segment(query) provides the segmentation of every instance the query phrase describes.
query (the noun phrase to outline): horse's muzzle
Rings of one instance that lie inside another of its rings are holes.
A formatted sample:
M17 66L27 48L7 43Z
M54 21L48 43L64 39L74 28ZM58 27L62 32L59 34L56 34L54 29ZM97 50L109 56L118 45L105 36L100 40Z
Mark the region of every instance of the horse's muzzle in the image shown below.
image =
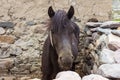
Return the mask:
M74 57L72 56L60 56L58 60L59 66L60 66L62 70L70 70L72 66L74 59Z

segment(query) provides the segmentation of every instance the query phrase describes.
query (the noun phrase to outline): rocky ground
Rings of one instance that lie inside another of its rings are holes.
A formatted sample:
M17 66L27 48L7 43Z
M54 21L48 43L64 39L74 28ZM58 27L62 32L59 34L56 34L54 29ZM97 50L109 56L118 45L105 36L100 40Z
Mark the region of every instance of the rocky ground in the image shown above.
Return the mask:
M105 22L87 22L86 25L85 32L87 36L86 38L85 36L86 44L87 44L86 49L83 50L83 54L89 53L88 54L93 56L90 58L94 58L92 59L87 58L89 59L87 59L89 63L90 63L89 61L92 60L91 63L93 62L94 64L93 66L87 63L88 66L92 66L92 67L91 73L95 74L102 75L102 76L112 80L120 80L120 70L119 65L120 57L119 53L120 55L120 47L119 43L120 39L120 22L109 21ZM88 51L85 53L84 53L87 49ZM91 76L88 76L88 80L90 77ZM95 75L92 75L92 77L94 76L95 78ZM105 79L101 79L99 80L103 80ZM86 65L86 62L85 63Z
M28 21L23 21L18 23L10 22L1 22L0 25L0 75L0 79L3 80L3 78L6 80L29 80L33 78L40 78L42 74L41 73L41 56L43 43L47 36L46 32L47 26L46 27L47 22L32 21L26 22ZM105 77L109 79L119 80L120 76L120 68L119 70L120 62L120 54L119 56L120 50L120 44L119 46L120 40L120 23L118 22L109 21L105 22L88 22L86 23L84 31L81 31L80 36L79 53L77 60L81 62L76 66L76 72L78 72L83 79L84 80L88 80L85 78L94 77L95 77L95 79L100 77L100 79L100 80L104 80L101 77ZM85 76L85 75L89 75L90 76ZM92 75L95 74L97 75Z
M16 24L12 22L1 22L0 25L0 76L13 75L17 76L29 75L31 77L40 77L41 75L41 58L42 46L44 41L46 37L45 32L46 26L45 28L44 22L41 24L38 23L34 21L29 21L31 22L21 22Z

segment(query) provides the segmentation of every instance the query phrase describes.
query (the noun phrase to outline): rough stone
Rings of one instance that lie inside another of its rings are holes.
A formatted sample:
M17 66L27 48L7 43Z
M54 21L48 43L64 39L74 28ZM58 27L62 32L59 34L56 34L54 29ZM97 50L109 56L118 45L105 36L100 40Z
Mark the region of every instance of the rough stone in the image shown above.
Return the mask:
M100 36L98 40L97 38L95 45L97 49L102 50L102 49L107 47L107 35L104 34Z
M90 75L85 76L81 79L84 80L110 80L106 78L101 76L101 75L94 74L90 74Z
M55 79L53 80L68 80L66 79L71 80L81 80L81 78L78 73L77 73L73 71L63 71L61 72L60 72L57 74Z
M120 30L120 26L116 29L119 30Z
M105 63L115 63L114 56L113 58L114 52L108 49L102 49L102 50L99 57L101 58L99 59L102 64Z
M43 44L46 39L48 35L40 34L36 34L34 35L36 39L40 41L41 44Z
M0 47L3 49L5 49L11 46L9 45L11 44L5 43L0 43Z
M15 45L20 47L25 50L26 50L31 47L35 48L35 49L39 48L39 41L35 38L33 37L32 39L32 37L28 40L24 40L20 39L15 42ZM26 39L27 39L27 38L26 37Z
M27 26L25 26L25 22L21 22L17 23L17 24L14 28L13 34L17 37L23 37L25 35L30 35L31 33L29 29L31 28Z
M110 49L114 51L118 50L119 48L120 50L120 42L112 42L108 43L109 50Z
M31 27L30 30L34 33L44 34L46 31L46 27L42 27L45 25L35 25Z
M42 22L46 20L45 19L49 18L47 16L47 11L49 6L51 5L56 9L62 9L62 8L66 10L67 11L71 4L72 5L75 7L75 16L77 19L81 19L82 24L83 23L87 21L89 19L93 17L98 18L98 20L102 21L109 20L111 17L112 9L111 4L112 6L112 0L108 1L108 0L101 1L101 0L100 1L96 0L95 1L91 0L85 2L84 0L69 0L71 1L67 0L57 1L58 0L52 1L46 0L42 1L44 0L36 1L37 0L33 1L29 1L25 0L23 1L19 1L19 0L15 2L14 0L7 2L7 0L3 1L0 1L0 5L2 5L1 8L1 11L0 16L2 16L2 18L1 19L6 21L9 20L14 19L12 20L17 19L19 19L31 21L32 20L39 19L41 23ZM24 10L22 7L20 6L24 6ZM8 11L9 13L11 15L8 15ZM63 4L64 5L59 5L59 4ZM3 5L1 4L5 4ZM34 5L34 9L33 7ZM29 5L26 5L27 4ZM41 7L38 7L39 6Z
M12 44L15 42L15 38L12 36L4 35L0 35L0 42Z
M1 58L5 58L9 57L9 51L8 50L10 46L10 44L4 43L0 43L0 48L1 46L0 51L0 60Z
M8 35L12 34L14 30L12 29L7 29L6 32L7 36Z
M31 77L26 77L28 76L20 78L20 80L29 80L30 78Z
M17 73L21 74L30 74L29 70L23 70Z
M31 63L30 65L26 64L22 63L24 64L20 64L19 67L21 68L21 72L23 70L30 70L31 66Z
M120 63L120 49L116 51L115 50L114 57L116 63Z
M22 54L22 49L21 48L14 45L10 45L12 46L9 48L9 52L8 52L10 56L18 56L18 55Z
M16 77L14 76L11 76L7 77L0 77L0 80L16 80Z
M5 33L5 29L1 27L0 28L0 35Z
M101 25L100 26L100 27L105 28L118 28L120 26L120 22L111 21L107 21L105 22Z
M95 33L93 33L92 36L93 40L97 40L100 36L97 32Z
M32 66L30 69L30 72L34 72L41 69L39 68L41 67L37 67L33 65Z
M24 50L28 49L28 46L25 44L28 43L21 39L18 39L15 43L16 46L20 47Z
M33 21L29 21L25 23L29 26L31 26L38 24L37 23Z
M119 37L120 37L120 30L112 30L111 33Z
M16 25L11 22L0 22L0 27L8 28L12 28Z
M94 63L93 67L93 71L92 69L91 72L92 74L97 73L98 67L97 63Z
M18 73L19 72L19 68L15 67L13 67L13 68L9 70L13 73ZM15 64L15 66L16 66L16 65Z
M31 80L40 80L42 79L35 78L33 79L28 79Z
M120 44L120 37L117 36L112 34L109 34L108 37L108 43L117 42L119 42Z
M1 45L0 53L1 52L0 54L0 58L15 57L19 55L22 54L22 49L21 48L16 46L17 45L11 44L4 44L6 43L2 44ZM3 45L4 45L4 46L3 47Z
M20 54L20 56L22 60L29 59L31 61L33 61L37 58L39 58L39 51L34 49L31 47L26 51L25 50L21 56Z
M100 75L105 76L103 77L114 78L120 78L120 64L104 64L100 66L97 73Z
M14 61L14 60L10 58L5 58L7 59L0 59L0 72L3 71L9 70L13 67Z

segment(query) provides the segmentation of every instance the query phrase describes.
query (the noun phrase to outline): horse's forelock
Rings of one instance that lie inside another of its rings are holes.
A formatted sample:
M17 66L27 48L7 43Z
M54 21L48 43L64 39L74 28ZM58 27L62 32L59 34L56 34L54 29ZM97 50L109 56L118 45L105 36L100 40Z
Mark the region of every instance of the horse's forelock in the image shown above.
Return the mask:
M67 17L66 12L62 10L58 10L55 14L53 18L51 20L51 28L52 26L51 30L52 29L55 31L59 32L60 30L60 32L63 31L63 30L66 26L67 25L69 24L69 19Z

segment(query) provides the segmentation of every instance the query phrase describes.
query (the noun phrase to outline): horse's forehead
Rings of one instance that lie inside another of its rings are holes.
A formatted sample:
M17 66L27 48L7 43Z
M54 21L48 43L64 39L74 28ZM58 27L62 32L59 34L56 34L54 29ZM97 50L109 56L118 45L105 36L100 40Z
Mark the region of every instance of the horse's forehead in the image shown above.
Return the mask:
M65 15L67 13L63 10L58 10L58 12L57 10L55 14L58 15Z

